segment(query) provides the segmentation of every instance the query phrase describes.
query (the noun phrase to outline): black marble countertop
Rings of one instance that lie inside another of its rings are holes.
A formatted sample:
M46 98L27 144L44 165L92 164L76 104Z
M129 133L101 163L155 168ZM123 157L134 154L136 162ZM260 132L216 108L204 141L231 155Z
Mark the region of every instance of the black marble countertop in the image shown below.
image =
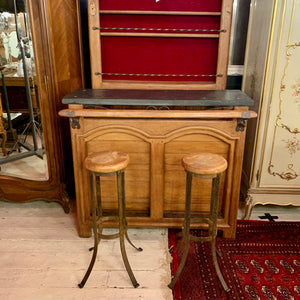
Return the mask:
M227 107L238 106L253 106L253 100L244 93L239 90L161 90L113 89L80 89L72 92L64 97L61 101L65 104L98 105L103 105L154 106L217 106Z

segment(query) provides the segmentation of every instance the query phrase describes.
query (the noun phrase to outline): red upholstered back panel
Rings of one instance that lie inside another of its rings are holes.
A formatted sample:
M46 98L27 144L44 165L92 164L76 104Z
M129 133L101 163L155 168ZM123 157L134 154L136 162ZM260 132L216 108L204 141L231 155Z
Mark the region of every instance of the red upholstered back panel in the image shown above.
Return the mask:
M108 73L135 74L134 76L128 75L103 75L103 79L120 80L179 81L215 81L215 77L208 76L204 77L200 76L173 76L178 74L191 75L216 75L218 54L218 37L209 38L189 37L159 37L101 36L101 47L102 73ZM174 34L178 33L193 34L217 34L220 27L220 15L201 16L192 15L118 14L117 12L113 14L100 14L100 22L101 32L144 33L163 33ZM100 0L99 5L100 11L105 10L139 10L164 11L220 12L222 0L161 0L157 2L153 0ZM171 74L174 75L165 77L157 76L137 76L136 74Z
M159 38L137 37L102 37L102 73L109 73L164 74L216 74L218 39L201 39L179 38ZM216 78L206 77L166 77L112 76L103 75L103 79L130 80L153 80L208 81L214 81Z

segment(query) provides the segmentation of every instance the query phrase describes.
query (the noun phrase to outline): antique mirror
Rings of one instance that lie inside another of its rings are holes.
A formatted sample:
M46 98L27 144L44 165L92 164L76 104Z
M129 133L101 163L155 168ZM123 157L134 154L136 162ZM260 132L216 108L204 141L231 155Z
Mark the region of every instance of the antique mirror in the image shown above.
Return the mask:
M43 135L43 130L40 107L39 94L39 89L36 78L35 57L32 40L30 19L26 0L13 0L11 1L0 1L0 66L1 70L0 89L1 94L0 115L1 120L0 125L1 150L0 153L0 176L9 176L37 181L47 181L49 178L45 145Z

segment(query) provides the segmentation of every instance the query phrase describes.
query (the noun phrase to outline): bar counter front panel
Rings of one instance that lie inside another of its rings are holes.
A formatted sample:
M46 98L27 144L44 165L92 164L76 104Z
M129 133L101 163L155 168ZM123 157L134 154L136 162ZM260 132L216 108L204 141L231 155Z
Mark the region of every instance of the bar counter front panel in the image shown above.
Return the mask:
M253 101L240 91L180 91L172 90L166 91L151 90L85 90L76 91L64 97L63 103L68 105L68 109L60 111L59 115L70 118L74 166L79 236L86 237L91 236L92 221L91 217L89 177L88 171L84 167L84 160L88 154L99 151L114 150L126 152L130 157L130 162L125 172L126 205L128 225L132 227L156 227L181 228L184 216L185 190L186 175L181 163L182 156L194 152L209 152L222 155L228 162L228 168L221 178L218 227L226 238L233 238L235 234L246 126L246 120L255 117L255 113L248 110ZM211 188L211 182L207 179L195 178L192 191L192 212L204 214L209 211ZM101 192L104 213L117 211L116 184L115 178L109 177L101 179ZM205 228L205 224L195 224L194 228ZM111 222L106 226L117 226Z

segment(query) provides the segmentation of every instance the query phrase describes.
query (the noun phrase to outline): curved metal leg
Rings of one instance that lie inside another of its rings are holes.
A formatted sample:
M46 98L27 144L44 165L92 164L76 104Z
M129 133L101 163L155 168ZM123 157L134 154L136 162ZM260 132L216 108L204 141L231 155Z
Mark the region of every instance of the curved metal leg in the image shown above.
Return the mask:
M219 196L220 174L216 174L218 175L213 179L212 187L211 202L210 212L211 218L212 223L209 229L209 233L211 238L211 244L212 256L215 269L222 286L226 292L230 291L226 283L220 270L219 265L217 260L216 249L217 224L218 204Z
M139 287L139 283L137 282L132 270L129 263L125 248L124 241L124 231L123 233L121 229L120 232L120 244L121 252L124 264L128 274L134 287L135 288Z
M98 246L101 240L101 236L103 231L103 226L102 221L97 227L97 236L98 234L97 241ZM95 246L94 246L90 248L89 247L89 251L90 251L94 250Z
M95 179L96 197L97 201L95 201L96 220L97 220L96 222L100 221L100 222L97 226L98 242L98 246L101 240L101 236L103 231L103 224L101 220L102 214L102 210L101 193L101 189L100 176L95 175ZM92 251L94 248L95 247L91 247L88 251ZM93 195L95 195L94 193Z
M177 281L180 276L185 264L188 254L190 243L190 220L191 200L191 196L192 178L192 174L188 172L187 171L186 184L186 194L185 211L185 215L183 233L183 238L181 242L180 240L180 245L183 241L185 243L182 257L178 268L176 272L176 273L172 279L170 284L167 286L172 290Z
M127 222L125 214L126 210L125 199L125 188L122 189L122 194L123 200L122 202L123 218L122 220L124 225L125 236L130 245L138 251L142 251L144 250L140 247L137 247L133 244L128 235L127 228ZM125 187L124 172L121 179L122 181L122 186Z
M119 213L119 222L120 240L120 244L121 252L124 264L128 274L134 287L137 288L139 285L136 280L129 263L125 248L124 237L126 234L125 228L126 226L124 222L125 218L125 193L124 176L124 172L120 171L122 172L117 172L118 197Z
M140 247L137 247L133 244L128 235L127 228L125 230L125 236L129 244L138 251L142 251L144 250Z
M217 259L215 243L215 237L214 237L211 242L212 254L214 265L216 272L224 290L227 292L231 290L230 289L227 285L220 270L219 265Z
M183 269L188 255L189 247L190 246L189 243L190 242L189 237L185 242L185 244L183 254L178 268L175 275L172 279L170 284L168 286L171 290L174 287L177 281L180 276Z
M86 273L84 277L81 282L78 285L79 288L83 288L86 282L89 277L92 270L97 256L98 246L98 240L97 223L96 212L95 195L94 191L95 187L95 174L90 173L91 194L92 204L92 210L93 224L94 244L93 251L93 255L90 264Z

